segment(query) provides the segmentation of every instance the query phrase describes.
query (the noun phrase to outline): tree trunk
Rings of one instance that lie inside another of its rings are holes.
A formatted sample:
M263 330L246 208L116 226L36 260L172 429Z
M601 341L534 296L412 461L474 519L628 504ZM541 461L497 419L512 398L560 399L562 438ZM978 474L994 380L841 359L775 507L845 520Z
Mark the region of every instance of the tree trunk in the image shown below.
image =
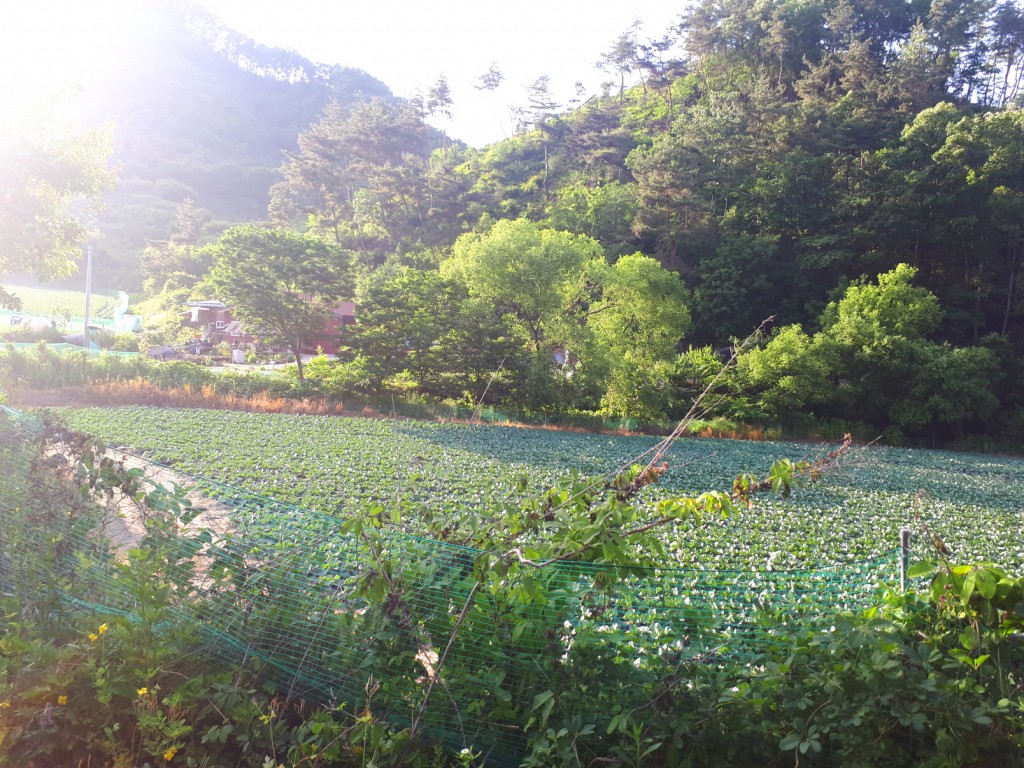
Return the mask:
M1009 324L1009 320L1012 313L1014 288L1017 277L1016 274L1018 250L1018 245L1011 246L1009 274L1007 284L1007 296L1001 332L1002 336L1006 337Z
M548 188L549 160L548 144L546 140L543 141L544 157L543 191L545 200L549 199Z
M294 355L297 366L298 381L300 385L304 384L304 371L301 356L301 344L299 339L295 339Z

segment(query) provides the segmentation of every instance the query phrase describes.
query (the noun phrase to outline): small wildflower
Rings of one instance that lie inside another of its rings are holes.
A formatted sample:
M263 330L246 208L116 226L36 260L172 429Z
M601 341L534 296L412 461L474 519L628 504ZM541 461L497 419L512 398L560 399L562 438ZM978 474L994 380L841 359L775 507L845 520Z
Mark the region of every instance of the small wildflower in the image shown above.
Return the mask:
M150 690L146 687L142 687L138 689L137 690L137 695L141 697L141 696L145 696L148 692Z
M68 701L68 697L65 695L60 695L57 699L57 704L60 706L65 706Z
M10 708L12 704L8 701L2 701L4 702L0 702L0 709Z
M102 635L107 632L108 628L108 624L104 623L99 626L98 631L98 635Z
M165 761L171 761L174 757L177 751L177 747L172 746L165 752L164 757Z
M94 633L89 633L88 635L88 639L93 642L97 640L98 639L98 635Z

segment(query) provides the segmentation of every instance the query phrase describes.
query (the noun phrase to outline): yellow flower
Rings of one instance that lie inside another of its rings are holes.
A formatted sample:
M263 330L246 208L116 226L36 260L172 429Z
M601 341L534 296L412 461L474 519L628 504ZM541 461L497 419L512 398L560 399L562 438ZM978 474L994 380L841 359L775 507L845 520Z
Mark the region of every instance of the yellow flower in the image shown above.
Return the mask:
M65 695L60 695L57 699L57 703L60 707L66 705L68 701L68 697Z
M98 630L98 634L101 635L107 632L109 626L105 623L99 626Z
M11 703L8 701L2 701L4 702L0 702L0 709L9 708L11 707Z
M98 635L94 633L90 633L87 638L91 641L95 641L98 639Z
M174 757L177 751L177 747L172 746L165 752L164 757L165 761L171 761Z
M141 696L145 696L148 692L149 689L146 687L142 687L138 689L137 690L137 695L141 697Z

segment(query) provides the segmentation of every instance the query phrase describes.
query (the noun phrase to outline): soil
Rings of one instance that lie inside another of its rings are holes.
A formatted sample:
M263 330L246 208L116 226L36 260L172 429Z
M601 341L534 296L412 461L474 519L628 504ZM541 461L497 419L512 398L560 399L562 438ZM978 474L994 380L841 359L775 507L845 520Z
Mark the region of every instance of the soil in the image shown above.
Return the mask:
M107 513L100 525L103 534L122 554L137 547L146 533L146 510L131 499L121 496L107 505ZM203 511L186 525L183 532L194 532L205 529L209 530L219 539L234 531L230 519L232 507L205 496L193 488L185 495L194 507ZM169 488L176 484L188 489L195 480L169 468L161 466L129 454L118 454L118 460L123 460L126 468L141 468L149 481Z

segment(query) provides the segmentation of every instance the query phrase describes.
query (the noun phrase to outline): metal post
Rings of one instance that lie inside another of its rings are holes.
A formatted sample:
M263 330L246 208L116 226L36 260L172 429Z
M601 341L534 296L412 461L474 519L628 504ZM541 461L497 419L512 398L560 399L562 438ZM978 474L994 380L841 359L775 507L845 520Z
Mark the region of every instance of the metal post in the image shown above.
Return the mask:
M910 528L900 528L900 583L901 591L906 592L907 588L907 575L909 567L910 547Z
M91 340L89 332L91 292L93 252L92 246L88 246L86 252L86 272L85 295L85 305L83 335L83 339L87 348L91 348Z

